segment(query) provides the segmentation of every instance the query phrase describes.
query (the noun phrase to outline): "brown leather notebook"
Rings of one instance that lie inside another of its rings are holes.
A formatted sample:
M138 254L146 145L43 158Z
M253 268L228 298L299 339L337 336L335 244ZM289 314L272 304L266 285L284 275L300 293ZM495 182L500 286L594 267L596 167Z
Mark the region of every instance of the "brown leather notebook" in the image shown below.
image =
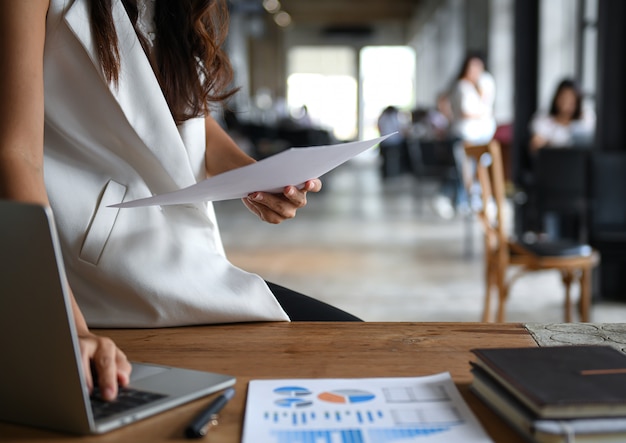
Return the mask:
M476 349L472 350L476 357L476 364L498 383L541 418L558 418L605 417L626 416L626 354L608 346L559 346L557 347Z

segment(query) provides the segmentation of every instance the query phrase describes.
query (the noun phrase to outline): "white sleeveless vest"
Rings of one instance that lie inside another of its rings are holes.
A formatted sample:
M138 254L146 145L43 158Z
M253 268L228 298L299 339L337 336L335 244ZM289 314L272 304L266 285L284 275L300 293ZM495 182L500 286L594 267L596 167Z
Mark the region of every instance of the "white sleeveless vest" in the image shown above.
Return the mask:
M233 266L225 257L212 204L120 209L107 208L111 204L177 190L205 178L204 160L205 138L204 118L192 119L177 128L153 71L120 0L113 0L113 16L119 40L121 70L118 86L108 84L103 77L90 29L88 0L51 0L48 14L44 60L45 98L45 180L61 241L69 282L90 327L154 327L268 320L289 320L261 278Z

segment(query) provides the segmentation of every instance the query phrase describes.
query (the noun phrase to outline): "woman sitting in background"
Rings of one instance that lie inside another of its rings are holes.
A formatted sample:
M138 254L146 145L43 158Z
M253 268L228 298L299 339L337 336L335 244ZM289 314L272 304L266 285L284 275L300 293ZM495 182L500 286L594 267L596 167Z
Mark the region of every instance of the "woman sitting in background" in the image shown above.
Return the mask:
M553 97L548 115L540 114L536 115L530 125L531 135L530 148L533 153L544 147L572 147L578 145L587 145L591 143L595 129L595 114L590 110L583 111L582 100L582 94L575 82L570 79L564 79L559 84Z

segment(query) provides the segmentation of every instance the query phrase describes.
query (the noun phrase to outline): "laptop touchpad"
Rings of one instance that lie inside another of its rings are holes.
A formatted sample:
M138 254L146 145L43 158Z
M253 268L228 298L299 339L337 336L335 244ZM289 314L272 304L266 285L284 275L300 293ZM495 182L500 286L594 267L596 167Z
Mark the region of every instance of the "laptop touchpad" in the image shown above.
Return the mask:
M131 383L165 372L169 371L170 368L158 366L142 364L140 363L132 362L132 370L130 380Z

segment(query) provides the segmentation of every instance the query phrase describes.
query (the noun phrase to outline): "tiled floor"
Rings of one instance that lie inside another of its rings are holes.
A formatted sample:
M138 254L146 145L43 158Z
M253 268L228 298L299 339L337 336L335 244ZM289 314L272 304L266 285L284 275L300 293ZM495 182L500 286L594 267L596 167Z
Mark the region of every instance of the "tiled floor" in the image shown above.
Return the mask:
M277 226L261 223L238 201L215 203L227 253L232 262L269 280L338 306L368 321L480 321L483 298L482 234L477 222L468 228L468 221L460 216L449 220L436 216L429 203L437 188L431 183L418 184L409 176L391 182L381 183L374 158L365 156L344 165L324 177L324 190L319 194L310 196L308 206L294 219ZM563 320L562 304L563 292L558 273L544 272L525 276L514 284L507 308L507 321L554 323ZM626 303L603 303L593 304L592 322L620 323L626 321Z

